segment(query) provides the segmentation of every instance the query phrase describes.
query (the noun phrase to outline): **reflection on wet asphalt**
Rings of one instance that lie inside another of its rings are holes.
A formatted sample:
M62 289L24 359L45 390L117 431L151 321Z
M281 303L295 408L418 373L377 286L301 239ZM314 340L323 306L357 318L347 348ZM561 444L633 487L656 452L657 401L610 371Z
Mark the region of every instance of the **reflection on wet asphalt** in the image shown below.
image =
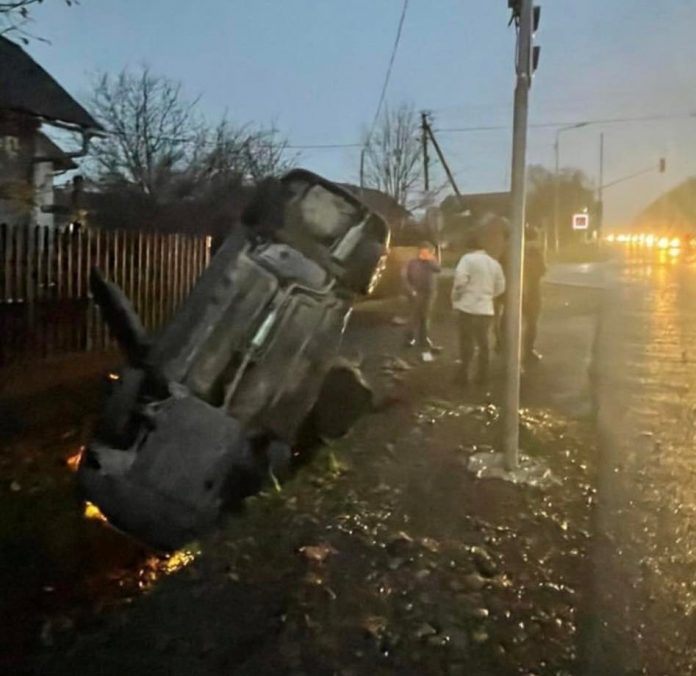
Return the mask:
M616 271L616 284L606 297L598 343L597 401L601 456L594 565L594 623L586 646L587 674L696 674L696 460L694 442L696 419L696 263L660 253L648 258L629 258Z

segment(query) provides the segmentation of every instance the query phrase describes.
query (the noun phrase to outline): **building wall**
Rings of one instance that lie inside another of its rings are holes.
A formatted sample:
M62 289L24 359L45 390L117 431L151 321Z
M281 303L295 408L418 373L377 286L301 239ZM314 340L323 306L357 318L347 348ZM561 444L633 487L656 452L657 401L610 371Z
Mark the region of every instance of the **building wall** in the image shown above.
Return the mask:
M34 196L33 223L39 225L53 227L54 223L54 217L52 213L46 213L41 209L44 207L51 207L54 203L54 185L53 180L54 170L54 166L52 162L40 162L34 164Z
M22 225L31 222L34 205L34 160L36 149L36 136L39 124L27 117L0 112L0 223L4 222L13 225Z

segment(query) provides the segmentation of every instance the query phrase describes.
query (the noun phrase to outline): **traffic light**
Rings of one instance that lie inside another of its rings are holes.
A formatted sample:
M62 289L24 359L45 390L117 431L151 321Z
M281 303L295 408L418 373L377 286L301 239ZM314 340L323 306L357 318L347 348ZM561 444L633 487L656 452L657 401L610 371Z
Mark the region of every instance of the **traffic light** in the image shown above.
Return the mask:
M532 5L532 0L508 0L508 6L511 11L510 25L514 22L518 29L518 72L526 73L531 86L531 79L539 64L541 51L540 47L533 44L535 35L540 25L541 13L541 7Z
M521 12L521 0L508 0L508 6L511 11L511 16L509 21L508 26L512 24L513 22L518 25Z
M541 46L533 46L532 59L532 74L537 70L539 64L541 51Z
M665 173L666 171L666 159L664 158L660 158L659 163L659 172L661 173Z
M540 25L541 13L541 6L533 6L532 40L532 43ZM541 46L532 46L532 65L531 74L533 75L537 69L539 64L541 52Z
M541 6L533 6L533 34L535 34L539 27L541 15Z

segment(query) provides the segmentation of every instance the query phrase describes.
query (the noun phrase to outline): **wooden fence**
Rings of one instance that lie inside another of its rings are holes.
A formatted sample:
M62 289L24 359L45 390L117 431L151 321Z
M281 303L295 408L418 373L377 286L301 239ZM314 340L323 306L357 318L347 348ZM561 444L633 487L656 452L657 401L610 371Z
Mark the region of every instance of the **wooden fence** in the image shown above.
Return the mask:
M40 226L24 228L0 224L0 367L63 353L106 349L112 347L111 339L90 297L88 286L91 266L97 266L129 296L148 331L156 329L174 312L210 260L210 237L90 229L71 232Z

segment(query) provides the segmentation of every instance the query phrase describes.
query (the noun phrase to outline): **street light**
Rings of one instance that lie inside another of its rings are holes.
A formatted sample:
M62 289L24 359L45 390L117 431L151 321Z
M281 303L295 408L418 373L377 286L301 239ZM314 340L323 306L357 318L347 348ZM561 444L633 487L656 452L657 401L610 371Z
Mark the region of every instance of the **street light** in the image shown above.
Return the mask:
M555 154L555 169L554 192L554 214L553 218L554 238L554 250L558 252L559 246L559 212L560 208L559 201L560 165L560 154L559 150L560 138L561 133L572 130L588 126L591 122L582 122L559 128L556 133L554 148Z

